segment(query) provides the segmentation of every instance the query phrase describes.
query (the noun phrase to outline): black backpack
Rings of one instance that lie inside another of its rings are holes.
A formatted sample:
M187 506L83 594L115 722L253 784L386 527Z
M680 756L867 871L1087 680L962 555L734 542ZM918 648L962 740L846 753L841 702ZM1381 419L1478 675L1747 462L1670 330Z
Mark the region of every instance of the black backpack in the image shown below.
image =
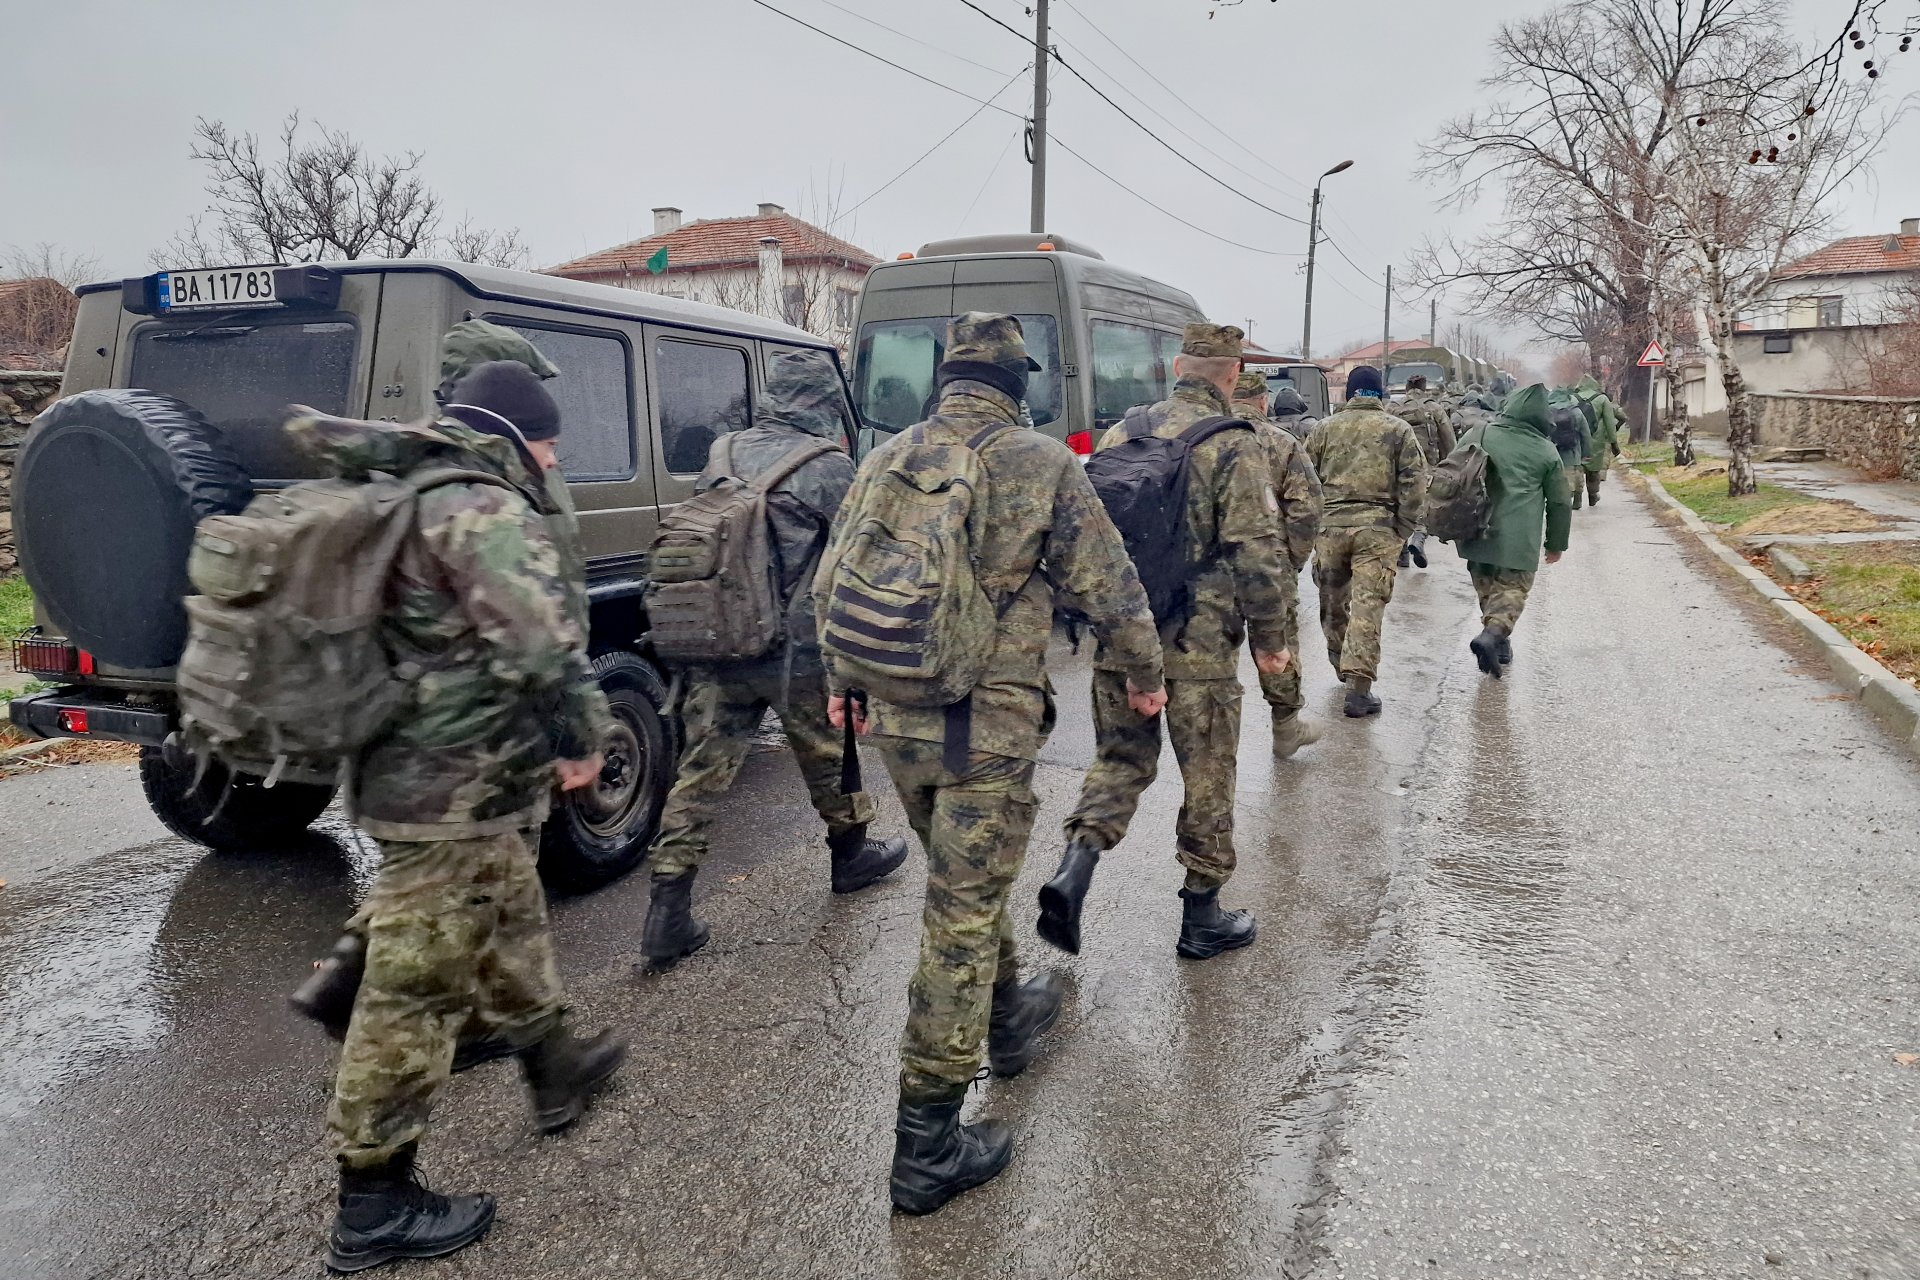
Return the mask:
M1184 617L1188 609L1190 582L1198 563L1190 543L1186 519L1190 450L1222 431L1237 428L1253 430L1251 423L1233 417L1215 416L1191 424L1172 439L1154 435L1148 406L1136 406L1125 414L1126 439L1087 458L1086 474L1120 535L1146 591L1156 625Z
M1582 428L1584 415L1576 405L1563 405L1550 408L1551 439L1557 450L1563 454L1585 452Z

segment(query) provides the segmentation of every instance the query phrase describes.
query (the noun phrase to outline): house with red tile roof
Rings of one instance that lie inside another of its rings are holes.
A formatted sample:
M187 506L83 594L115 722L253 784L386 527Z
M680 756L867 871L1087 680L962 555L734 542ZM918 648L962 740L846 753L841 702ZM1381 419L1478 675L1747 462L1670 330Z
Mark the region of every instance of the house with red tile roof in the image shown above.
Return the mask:
M1881 323L1910 303L1912 290L1920 283L1920 218L1904 219L1897 233L1848 237L1831 243L1782 267L1769 284L1763 301L1749 310L1745 319L1756 331L1855 326Z
M761 203L753 216L684 221L680 208L655 207L652 235L547 268L546 273L729 307L785 321L846 346L850 340L856 302L866 275L879 261L877 257L772 203Z

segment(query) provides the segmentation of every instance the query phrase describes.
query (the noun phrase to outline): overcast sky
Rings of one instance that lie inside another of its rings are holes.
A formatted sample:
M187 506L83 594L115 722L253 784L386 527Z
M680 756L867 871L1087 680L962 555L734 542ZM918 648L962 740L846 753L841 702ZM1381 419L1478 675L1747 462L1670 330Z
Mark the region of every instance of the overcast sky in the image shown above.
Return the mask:
M966 99L839 46L748 0L463 0L462 4L404 0L177 0L173 4L0 1L9 37L7 107L0 115L0 249L44 243L97 258L109 278L148 271L150 254L204 205L203 176L187 156L196 115L268 135L294 109L387 152L424 151L424 173L455 215L520 229L541 266L647 234L654 205L679 205L689 218L742 215L771 200L797 213L864 200L977 109ZM1304 221L1313 177L1343 158L1356 166L1326 182L1327 231L1357 266L1323 246L1314 327L1320 355L1381 333L1382 273L1432 232L1471 231L1479 215L1435 212L1435 189L1410 172L1435 123L1476 103L1494 26L1545 7L1525 0L1451 0L1450 4L1252 0L1216 11L1207 0L1053 0L1054 36L1064 55L1162 136L1262 203ZM1055 70L1053 136L1114 179L1056 147L1050 162L1049 229L1090 243L1109 258L1190 290L1217 320L1253 324L1256 341L1291 348L1300 336L1306 227L1248 203L1184 166L1069 75ZM1016 118L984 109L930 157L835 227L882 258L947 235L1026 229L1029 189ZM1024 113L1026 47L958 0L769 0L785 11L944 84ZM1920 116L1909 113L1838 218L1843 233L1888 231L1920 209ZM1841 0L1799 0L1797 22L1838 21ZM1424 303L1395 306L1396 337L1426 330ZM1030 25L1021 0L975 0L1015 27ZM1887 83L1898 93L1920 88L1920 67L1897 65ZM1170 214L1255 250L1236 248L1180 224Z

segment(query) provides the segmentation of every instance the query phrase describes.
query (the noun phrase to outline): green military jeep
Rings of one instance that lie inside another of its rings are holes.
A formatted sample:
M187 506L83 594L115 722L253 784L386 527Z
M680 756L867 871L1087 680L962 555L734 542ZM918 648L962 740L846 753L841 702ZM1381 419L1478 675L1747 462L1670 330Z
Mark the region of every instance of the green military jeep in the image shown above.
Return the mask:
M166 748L179 720L172 673L185 639L186 552L197 520L240 508L254 491L314 475L280 428L290 402L343 416L402 421L431 413L442 336L461 319L484 319L521 331L562 371L549 385L563 412L562 463L580 519L592 612L591 649L619 727L598 785L568 795L543 832L542 869L556 885L588 888L627 873L642 859L672 779L677 742L665 673L650 651L645 607L646 555L661 509L688 498L715 436L747 426L770 357L802 347L838 355L824 339L757 316L625 289L465 264L416 260L173 272L83 288L62 393L129 387L152 393L50 409L30 432L16 464L13 503L21 565L38 600L39 627L15 644L15 666L60 687L12 701L12 723L35 735L104 738L140 744L140 776L152 810L177 834L221 850L241 851L298 835L328 806L331 788L214 773L198 778L193 760Z

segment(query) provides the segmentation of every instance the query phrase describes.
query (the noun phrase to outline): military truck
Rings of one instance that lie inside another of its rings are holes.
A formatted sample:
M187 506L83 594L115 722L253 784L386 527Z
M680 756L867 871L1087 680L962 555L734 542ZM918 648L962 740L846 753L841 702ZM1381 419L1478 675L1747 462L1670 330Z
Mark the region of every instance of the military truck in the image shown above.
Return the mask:
M297 836L330 804L332 788L199 770L170 740L179 726L173 669L185 642L186 553L197 520L244 506L251 494L315 475L281 429L290 402L345 416L403 422L433 412L441 336L461 319L486 319L521 331L562 370L548 385L563 411L562 468L579 515L587 566L592 656L618 725L597 784L565 796L542 835L541 863L551 884L587 888L623 875L642 860L673 776L679 733L669 714L669 676L648 647L646 554L661 510L689 497L716 435L746 427L770 357L800 348L839 357L826 340L754 315L614 287L454 262L406 260L168 272L82 288L62 396L107 388L139 391L56 403L30 431L16 464L13 505L21 565L36 596L39 625L14 645L16 667L59 687L12 701L11 722L33 735L110 739L139 744L139 776L152 811L177 835L234 853Z
M1035 429L1062 440L1079 456L1090 454L1098 437L1133 405L1163 400L1173 383L1172 367L1186 323L1204 318L1191 295L1114 264L1090 247L1055 235L980 235L933 242L874 269L864 282L856 319L853 376L854 395L866 434L898 432L925 419L936 400L935 378L950 318L973 309L1018 315L1029 350L1042 367L1030 378L1028 403Z

